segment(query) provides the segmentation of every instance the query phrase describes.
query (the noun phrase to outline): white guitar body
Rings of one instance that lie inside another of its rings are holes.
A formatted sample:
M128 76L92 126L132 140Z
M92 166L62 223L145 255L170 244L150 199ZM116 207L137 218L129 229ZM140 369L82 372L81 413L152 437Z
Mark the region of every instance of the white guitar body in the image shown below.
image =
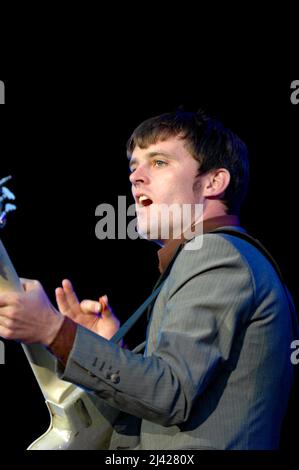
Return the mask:
M112 431L112 427L108 419L104 417L105 407L105 403L91 394L90 395L82 389L68 382L58 379L55 373L55 368L56 362L52 355L44 348L40 345L23 345L24 350L32 368L36 378L43 392L50 415L50 425L47 431L29 446L29 450L39 450L54 449L52 450L108 449ZM106 415L110 417L110 410L107 406ZM101 413L98 411L101 406Z
M56 360L48 350L41 345L37 344L28 345L22 344L23 348L44 396L50 415L50 425L47 431L29 446L28 450L71 450L108 449L113 429L111 425L119 412L112 408L99 398L70 383L59 379L55 373L56 365ZM0 239L0 291L19 291L23 290L21 283L4 247Z

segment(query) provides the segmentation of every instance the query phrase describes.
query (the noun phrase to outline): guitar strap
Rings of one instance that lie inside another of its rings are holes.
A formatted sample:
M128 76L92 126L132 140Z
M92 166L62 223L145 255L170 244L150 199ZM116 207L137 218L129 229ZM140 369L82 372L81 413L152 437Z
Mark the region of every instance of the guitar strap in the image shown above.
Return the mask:
M297 337L299 334L299 323L298 318L293 299L289 290L284 280L283 276L279 267L277 263L273 257L261 242L257 239L253 237L246 232L242 232L238 230L230 228L217 228L209 233L215 233L226 234L234 236L242 239L251 244L261 252L267 260L271 263L277 274L285 291L289 306L289 309L291 313L291 317L294 334Z
M173 264L177 256L182 248L182 245L180 245L175 252L172 258L165 271L161 275L158 279L151 294L144 302L129 318L121 327L116 334L112 337L110 341L117 343L121 340L134 325L142 315L144 313L150 308L153 302L160 292L168 275ZM138 346L138 351L136 347L134 351L136 353L144 346L145 342L144 342Z
M111 339L110 341L117 343L121 340L134 325L146 310L147 308L151 303L157 296L161 290L165 281L163 281L152 293L143 303L129 318L121 327L117 332Z

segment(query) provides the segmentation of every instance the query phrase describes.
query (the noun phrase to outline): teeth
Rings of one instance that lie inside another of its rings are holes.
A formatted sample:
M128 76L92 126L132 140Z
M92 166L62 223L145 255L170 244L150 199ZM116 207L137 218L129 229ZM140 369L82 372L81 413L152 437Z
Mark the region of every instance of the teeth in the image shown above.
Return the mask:
M151 199L144 195L140 195L142 196L139 196L139 201L138 201L139 203L142 207L150 205L153 201Z

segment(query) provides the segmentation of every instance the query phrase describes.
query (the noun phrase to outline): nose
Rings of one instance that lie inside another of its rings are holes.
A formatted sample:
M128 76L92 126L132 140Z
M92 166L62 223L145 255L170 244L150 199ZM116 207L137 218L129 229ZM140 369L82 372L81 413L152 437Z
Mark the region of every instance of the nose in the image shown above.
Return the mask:
M140 165L130 174L129 179L132 185L138 185L138 183L147 183L149 182L149 178L146 170L143 165Z

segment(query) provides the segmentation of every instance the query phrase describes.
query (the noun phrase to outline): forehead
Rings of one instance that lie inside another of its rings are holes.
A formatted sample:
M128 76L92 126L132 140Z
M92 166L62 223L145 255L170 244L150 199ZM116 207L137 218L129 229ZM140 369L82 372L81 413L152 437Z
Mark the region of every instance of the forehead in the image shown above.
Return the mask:
M175 158L181 158L191 156L185 145L185 140L181 138L177 137L172 137L166 140L159 141L145 148L141 148L136 146L131 155L129 159L139 160L140 158L151 157L155 155L163 155Z

